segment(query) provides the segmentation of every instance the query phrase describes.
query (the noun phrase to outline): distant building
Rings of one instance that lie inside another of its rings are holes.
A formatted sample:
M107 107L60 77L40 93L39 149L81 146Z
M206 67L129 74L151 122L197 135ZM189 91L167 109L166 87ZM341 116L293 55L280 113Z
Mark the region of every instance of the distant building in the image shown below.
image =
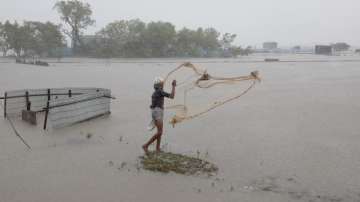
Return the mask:
M278 45L277 42L264 42L263 45L263 49L270 50L277 49Z
M292 52L295 53L299 53L301 51L301 47L299 46L295 46L292 48Z
M315 48L315 54L324 55L332 55L333 49L331 45L316 45Z

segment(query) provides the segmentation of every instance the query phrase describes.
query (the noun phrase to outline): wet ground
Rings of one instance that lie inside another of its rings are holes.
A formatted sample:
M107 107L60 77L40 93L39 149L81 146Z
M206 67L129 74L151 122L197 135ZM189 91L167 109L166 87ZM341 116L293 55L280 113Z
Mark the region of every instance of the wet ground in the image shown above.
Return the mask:
M198 201L322 201L360 201L360 57L277 56L282 62L264 63L265 56L258 55L239 59L189 59L111 60L77 59L50 60L50 68L16 64L3 58L0 63L0 95L9 90L28 88L83 87L99 87L110 88L117 99L112 102L112 115L63 129L43 131L40 125L34 128L16 119L12 119L17 130L32 147L29 151L15 135L7 120L0 118L0 201L69 201ZM184 61L190 61L218 74L243 75L258 69L263 77L263 82L241 99L209 113L205 116L179 125L175 129L166 124L164 142L165 151L200 157L219 166L218 175L213 177L198 177L155 173L141 169L138 157L142 155L141 145L151 136L146 129L149 119L149 104L153 77L166 73Z

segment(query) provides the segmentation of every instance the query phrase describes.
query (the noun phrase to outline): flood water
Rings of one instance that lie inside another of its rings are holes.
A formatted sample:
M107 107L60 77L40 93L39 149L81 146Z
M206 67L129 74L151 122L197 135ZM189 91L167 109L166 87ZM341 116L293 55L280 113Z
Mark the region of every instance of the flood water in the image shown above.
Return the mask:
M43 131L41 125L30 126L17 119L13 120L16 129L33 148L29 151L16 136L7 120L0 118L0 201L57 201L61 202L94 201L122 201L126 202L153 201L259 201L360 201L360 56L336 56L332 57L305 55L277 55L269 56L257 55L236 59L146 59L117 60L75 59L49 60L51 67L42 67L14 64L12 60L0 59L0 94L10 90L30 88L85 87L110 88L117 99L112 101L111 115L62 129ZM138 157L142 154L141 145L152 135L146 129L150 116L149 108L153 77L165 74L186 60L219 75L245 75L258 69L263 81L242 98L215 110L199 118L179 124L174 128L166 124L163 142L165 151L195 156L199 151L201 157L219 166L219 174L213 177L197 176L183 176L175 174L160 174L138 169ZM267 57L279 57L281 62L262 62Z

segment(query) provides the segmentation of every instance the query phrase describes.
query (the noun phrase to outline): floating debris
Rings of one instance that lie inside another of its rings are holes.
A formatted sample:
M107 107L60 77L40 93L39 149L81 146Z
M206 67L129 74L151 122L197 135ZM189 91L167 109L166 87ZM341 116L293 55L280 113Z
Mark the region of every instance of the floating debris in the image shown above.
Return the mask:
M281 60L277 58L265 58L264 61L267 62L278 62Z
M169 153L162 152L158 153L152 152L147 155L140 157L143 168L147 170L156 171L160 172L167 173L171 171L180 174L190 175L207 174L212 174L217 172L218 168L213 164L198 158L190 157L184 155Z
M122 168L123 168L128 164L126 162L122 162L120 166Z
M230 188L230 192L233 192L235 190L233 186L231 184Z
M139 163L137 163L136 166L137 172L140 172L141 171L141 167Z
M252 186L244 186L243 189L247 191L255 191L256 189Z
M291 177L287 179L289 182L295 182L295 179Z
M209 153L210 152L206 151L205 156L205 158L208 158L209 157Z

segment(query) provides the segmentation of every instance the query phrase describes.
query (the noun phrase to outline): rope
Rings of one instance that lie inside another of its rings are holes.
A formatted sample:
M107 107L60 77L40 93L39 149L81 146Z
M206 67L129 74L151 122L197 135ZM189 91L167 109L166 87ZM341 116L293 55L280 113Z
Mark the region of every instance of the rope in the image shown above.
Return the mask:
M16 129L13 123L9 117L7 115L6 118L9 122L15 134L23 143L24 144L25 144L28 149L31 150L31 147L19 133ZM0 106L4 109L4 108L1 104Z

